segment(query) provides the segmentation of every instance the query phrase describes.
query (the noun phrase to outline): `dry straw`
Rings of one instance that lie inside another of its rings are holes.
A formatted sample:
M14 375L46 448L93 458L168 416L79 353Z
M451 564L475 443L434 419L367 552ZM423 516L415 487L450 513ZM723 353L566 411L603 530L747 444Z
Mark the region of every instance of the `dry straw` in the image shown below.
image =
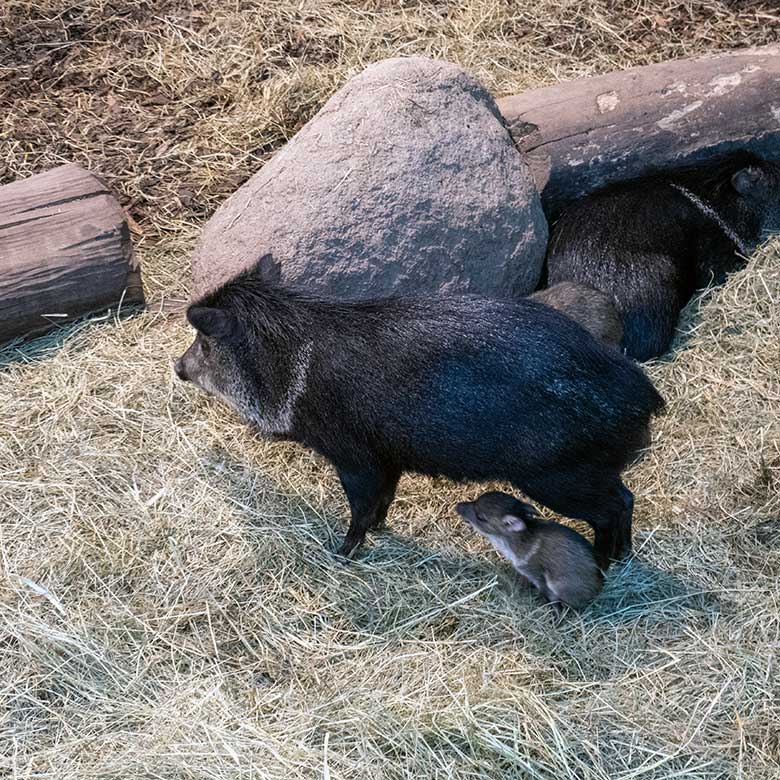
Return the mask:
M606 591L588 613L558 621L454 515L451 504L478 488L405 477L385 535L375 537L349 567L335 563L327 549L343 533L346 506L331 469L299 447L260 442L220 405L173 381L169 362L191 338L183 323L154 314L95 322L1 354L0 533L0 772L16 778L99 780L134 778L400 778L766 779L780 775L780 595L780 240L766 246L727 285L688 308L672 358L649 367L670 408L656 426L654 447L627 477L637 496L635 562L612 572ZM6 0L0 46L0 173L8 180L69 159L107 174L130 208L151 295L183 291L187 255L199 225L220 199L274 151L349 74L383 55L425 53L460 61L498 93L616 67L771 40L780 24L772 3L661 2L381 2L67 3Z

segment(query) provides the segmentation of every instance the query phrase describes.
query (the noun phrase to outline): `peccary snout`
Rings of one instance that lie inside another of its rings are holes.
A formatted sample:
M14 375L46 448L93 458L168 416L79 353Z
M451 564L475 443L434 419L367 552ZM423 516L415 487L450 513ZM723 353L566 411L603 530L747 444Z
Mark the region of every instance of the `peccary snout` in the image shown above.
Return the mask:
M186 369L184 365L183 358L180 358L175 361L173 366L175 374L180 380L185 381L189 381L189 377L187 373Z

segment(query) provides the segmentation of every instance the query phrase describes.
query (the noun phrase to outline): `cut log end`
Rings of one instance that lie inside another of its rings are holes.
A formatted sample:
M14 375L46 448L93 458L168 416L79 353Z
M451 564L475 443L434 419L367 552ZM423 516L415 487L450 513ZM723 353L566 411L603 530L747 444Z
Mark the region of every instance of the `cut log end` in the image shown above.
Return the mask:
M65 165L30 178L0 187L0 344L24 336L38 335L84 315L114 307L142 304L144 299L140 268L134 257L127 221L120 205L98 178L76 165Z

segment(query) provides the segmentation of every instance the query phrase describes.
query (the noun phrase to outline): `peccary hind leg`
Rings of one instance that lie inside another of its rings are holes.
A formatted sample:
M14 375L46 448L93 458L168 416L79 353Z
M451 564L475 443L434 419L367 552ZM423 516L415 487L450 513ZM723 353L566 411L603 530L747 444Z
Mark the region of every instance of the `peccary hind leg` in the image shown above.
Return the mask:
M617 532L614 538L614 547L612 553L612 557L616 560L620 560L629 556L632 550L632 519L634 503L634 495L621 481L619 491L624 505L620 518Z
M621 481L617 480L604 494L604 500L596 505L589 516L582 516L594 529L594 550L597 563L604 572L609 565L610 559L621 560L629 556L632 549L632 519L634 499L632 494Z
M351 521L343 543L337 550L337 554L346 557L356 548L361 545L368 530L382 525L384 521L389 507L393 500L400 473L393 469L387 470L378 468L374 469L355 470L338 468L341 483L350 505Z

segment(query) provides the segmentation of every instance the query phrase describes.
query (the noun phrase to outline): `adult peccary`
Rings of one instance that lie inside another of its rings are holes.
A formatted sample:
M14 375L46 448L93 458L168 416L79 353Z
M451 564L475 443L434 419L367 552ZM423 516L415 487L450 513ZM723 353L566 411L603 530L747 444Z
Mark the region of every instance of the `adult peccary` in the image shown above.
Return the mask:
M593 547L581 534L559 523L544 520L533 506L502 492L491 491L483 494L475 501L461 502L456 505L456 511L479 533L487 538L498 552L507 558L520 576L532 584L548 602L559 605L565 604L576 609L583 608L599 594L603 585L603 575L595 560Z
M628 355L642 361L662 354L668 347L681 311L696 289L723 282L727 273L738 268L767 234L780 231L780 164L768 162L746 153L737 153L710 165L617 184L587 196L564 211L552 230L547 259L547 277L550 284L568 281L586 283L613 296L623 320L623 346Z
M554 308L573 319L581 325L600 341L619 348L621 344L623 331L621 318L611 295L594 289L588 285L571 282L562 282L534 293L529 298Z
M601 566L630 552L633 496L620 480L622 470L648 442L649 419L664 403L641 369L615 350L601 345L571 319L535 301L505 302L477 297L385 298L352 302L322 299L279 286L267 273L273 262L266 256L256 270L247 272L190 306L186 316L198 332L194 342L174 366L178 376L223 399L263 434L299 441L334 463L351 507L351 525L339 553L347 555L364 540L367 529L383 522L402 472L410 471L462 480L507 480L538 502L563 515L588 521L595 529L595 545Z

